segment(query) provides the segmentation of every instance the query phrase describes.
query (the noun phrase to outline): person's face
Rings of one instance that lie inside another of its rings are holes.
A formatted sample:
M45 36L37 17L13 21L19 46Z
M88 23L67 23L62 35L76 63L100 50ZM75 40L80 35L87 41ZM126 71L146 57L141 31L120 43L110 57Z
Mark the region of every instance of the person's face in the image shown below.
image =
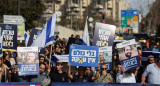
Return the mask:
M57 63L56 68L58 71L62 69L63 65L59 64L58 65Z
M154 58L149 58L149 62L150 64L154 63Z
M125 56L129 58L131 57L132 52L131 47L127 46L125 48Z
M78 74L81 76L83 76L85 72L85 69L83 68L79 68L78 70Z
M89 75L91 71L89 70L92 70L88 67L87 67L85 72L88 76Z
M139 49L138 52L140 58L141 58L142 52L143 51Z
M101 66L101 72L103 72L103 71L107 72L107 66L105 64Z
M35 57L35 54L33 53L28 53L28 58L29 60L34 61Z
M45 70L45 65L43 64L41 64L39 68L40 74L42 74Z
M104 59L104 54L102 53L99 54L100 61L103 61Z
M44 62L44 58L42 56L40 59L40 62Z
M117 72L121 72L121 67L123 66L119 65L117 67Z

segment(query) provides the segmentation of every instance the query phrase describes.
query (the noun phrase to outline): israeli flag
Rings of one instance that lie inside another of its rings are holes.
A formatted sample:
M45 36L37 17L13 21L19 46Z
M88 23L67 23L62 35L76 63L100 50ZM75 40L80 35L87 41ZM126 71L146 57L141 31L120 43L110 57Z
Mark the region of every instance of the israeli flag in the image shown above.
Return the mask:
M45 25L42 30L41 32L33 42L31 46L39 47L43 47L42 48L47 46L53 43L54 39L54 35L55 27L56 23L55 25L56 21L56 13L53 14L53 15Z
M25 45L27 48L27 46L29 39L30 35L25 31L24 37L25 39Z
M3 55L2 49L2 45L3 37L2 28L0 26L0 57L4 56Z
M87 46L90 46L89 35L88 30L88 26L87 22L88 16L86 19L85 30L84 28L83 38L82 38L84 42L85 42Z

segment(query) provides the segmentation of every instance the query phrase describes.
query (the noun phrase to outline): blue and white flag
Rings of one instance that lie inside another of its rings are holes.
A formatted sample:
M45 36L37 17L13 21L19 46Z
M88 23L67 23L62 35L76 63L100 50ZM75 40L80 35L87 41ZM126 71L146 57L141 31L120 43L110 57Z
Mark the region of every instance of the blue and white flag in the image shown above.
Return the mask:
M88 30L88 26L87 21L88 17L87 16L85 27L83 35L83 41L87 44L85 45L90 46L89 35Z
M3 36L2 32L2 28L0 26L0 57L2 57L3 56L2 47Z
M54 14L53 15L45 25L41 32L38 36L37 39L34 40L31 46L44 47L49 45L53 43L54 39L54 35L55 27L56 23L55 25L56 21L56 13Z
M25 31L24 37L25 39L25 45L27 48L27 46L29 39L30 35Z

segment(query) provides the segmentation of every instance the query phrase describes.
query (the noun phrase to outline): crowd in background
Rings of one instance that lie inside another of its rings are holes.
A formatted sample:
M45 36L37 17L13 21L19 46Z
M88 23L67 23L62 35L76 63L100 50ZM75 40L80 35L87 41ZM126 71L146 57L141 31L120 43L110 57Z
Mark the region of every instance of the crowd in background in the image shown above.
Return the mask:
M148 46L143 49L142 47L137 47L138 52L140 60L141 67L138 67L135 69L124 72L124 70L120 63L118 52L115 45L114 47L113 45L112 64L113 64L112 71L107 71L107 67L105 64L99 65L94 69L91 67L75 67L76 72L73 72L73 71L69 62L66 64L62 62L58 61L55 66L53 66L50 60L50 55L65 55L66 49L67 44L68 40L64 38L60 39L58 35L55 38L55 42L51 45L45 47L45 52L41 54L39 54L39 67L40 75L34 75L18 76L18 72L19 70L17 66L18 64L18 58L17 52L6 51L3 53L3 57L0 60L0 82L41 82L42 85L50 85L52 81L53 82L86 82L105 83L145 83L156 84L160 84L160 57L155 60L154 56L149 56L147 62L141 61L142 53L143 50L146 50L152 48L149 46L153 46L156 49L158 49L159 45L160 44L156 43L152 44L152 40L147 40L146 45L146 46ZM72 34L71 38L76 38L78 39L81 37L78 35L75 37ZM65 66L67 65L67 70L64 70L64 66Z

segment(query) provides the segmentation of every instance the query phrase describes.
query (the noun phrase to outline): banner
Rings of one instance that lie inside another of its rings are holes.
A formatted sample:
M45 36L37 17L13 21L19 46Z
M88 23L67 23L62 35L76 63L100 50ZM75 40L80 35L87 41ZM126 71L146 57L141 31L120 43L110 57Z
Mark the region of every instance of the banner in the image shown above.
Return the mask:
M158 85L152 84L148 84L146 83L145 85L141 83L113 83L109 84L105 83L52 83L52 86L160 86Z
M8 50L16 50L17 48L17 25L5 24L0 24L1 29L2 27L3 33L3 40L2 45L3 49Z
M107 69L110 70L112 70L112 46L107 46L109 47L100 47L99 50L99 55L98 62L101 64L106 64L107 65Z
M25 27L25 26L24 22L23 24L17 25L18 31L17 40L24 40Z
M159 58L160 54L160 52L150 51L142 51L142 61L147 61L149 56L152 55L154 58L155 59Z
M89 46L75 45L70 45L69 56L69 61L72 67L73 66L84 66L93 67L97 67L98 65L98 56L99 48L95 46Z
M2 33L2 28L0 26L0 57L2 57L3 56L2 47L3 36Z
M6 82L2 82L1 81L0 86L41 86L41 84L40 83L32 82L27 82L29 83L25 82L8 82L10 83Z
M133 40L124 41L126 42L119 43L116 45L118 50L119 56L120 61L122 66L124 69L124 71L128 71L127 70L135 68L140 66L140 62L137 49L135 39L131 39Z
M96 22L94 34L93 41L93 46L105 47L106 46L112 46L113 44L114 37L115 33L116 26L107 24L100 23Z
M31 45L33 42L41 32L41 30L35 29L33 28L30 34L29 40L27 46L31 46Z
M69 54L69 46L72 45L83 45L83 40L82 39L70 38L69 38L66 48L65 54Z
M17 52L18 50L17 54L18 52L18 63L19 73L18 71L19 76L26 75L39 75L39 60L38 51L38 47L18 47Z

